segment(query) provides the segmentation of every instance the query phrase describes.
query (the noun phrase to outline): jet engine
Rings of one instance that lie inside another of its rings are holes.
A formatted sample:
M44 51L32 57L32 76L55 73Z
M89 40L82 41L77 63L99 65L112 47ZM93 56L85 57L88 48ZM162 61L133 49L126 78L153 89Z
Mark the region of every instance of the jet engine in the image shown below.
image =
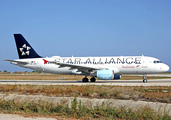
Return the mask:
M120 79L121 77L121 75L116 74L115 75L113 70L112 70L98 70L95 72L95 76L99 79L103 80L107 80Z

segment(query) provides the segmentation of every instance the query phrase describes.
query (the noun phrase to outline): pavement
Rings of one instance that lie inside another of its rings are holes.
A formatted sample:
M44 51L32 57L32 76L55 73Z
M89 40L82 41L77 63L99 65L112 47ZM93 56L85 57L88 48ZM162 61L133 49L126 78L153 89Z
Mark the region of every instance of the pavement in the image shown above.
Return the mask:
M24 117L19 115L11 114L0 114L0 120L58 120L54 118L50 118L38 117Z
M0 84L17 85L15 84L26 85L102 85L119 86L171 86L171 79L157 79L153 80L149 80L147 81L149 82L145 83L144 84L142 80L98 80L95 82L82 82L82 80L0 80Z

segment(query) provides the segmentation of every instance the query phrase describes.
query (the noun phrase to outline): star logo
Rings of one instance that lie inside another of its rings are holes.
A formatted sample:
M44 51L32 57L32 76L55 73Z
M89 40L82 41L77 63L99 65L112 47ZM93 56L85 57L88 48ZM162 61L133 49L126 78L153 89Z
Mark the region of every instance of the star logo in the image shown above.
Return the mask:
M28 51L32 48L28 46L25 45L27 44L25 44L20 48L19 48L21 52L22 57L23 56L26 55L30 55L29 54L30 51Z

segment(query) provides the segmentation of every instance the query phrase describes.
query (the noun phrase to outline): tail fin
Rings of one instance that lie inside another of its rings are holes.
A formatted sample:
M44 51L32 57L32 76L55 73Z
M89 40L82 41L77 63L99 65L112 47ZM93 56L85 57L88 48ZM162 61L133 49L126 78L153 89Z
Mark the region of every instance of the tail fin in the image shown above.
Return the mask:
M20 59L31 58L41 58L41 56L39 56L31 46L25 39L21 34L14 34L14 36L17 48L18 54Z

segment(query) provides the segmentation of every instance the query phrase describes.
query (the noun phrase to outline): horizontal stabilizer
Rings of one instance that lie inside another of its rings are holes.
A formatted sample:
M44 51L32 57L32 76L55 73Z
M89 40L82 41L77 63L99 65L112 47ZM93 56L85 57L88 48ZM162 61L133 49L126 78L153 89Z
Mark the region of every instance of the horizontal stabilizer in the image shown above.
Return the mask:
M27 62L25 62L13 60L3 59L3 61L8 61L12 63L13 64L21 64L25 65L29 63Z

